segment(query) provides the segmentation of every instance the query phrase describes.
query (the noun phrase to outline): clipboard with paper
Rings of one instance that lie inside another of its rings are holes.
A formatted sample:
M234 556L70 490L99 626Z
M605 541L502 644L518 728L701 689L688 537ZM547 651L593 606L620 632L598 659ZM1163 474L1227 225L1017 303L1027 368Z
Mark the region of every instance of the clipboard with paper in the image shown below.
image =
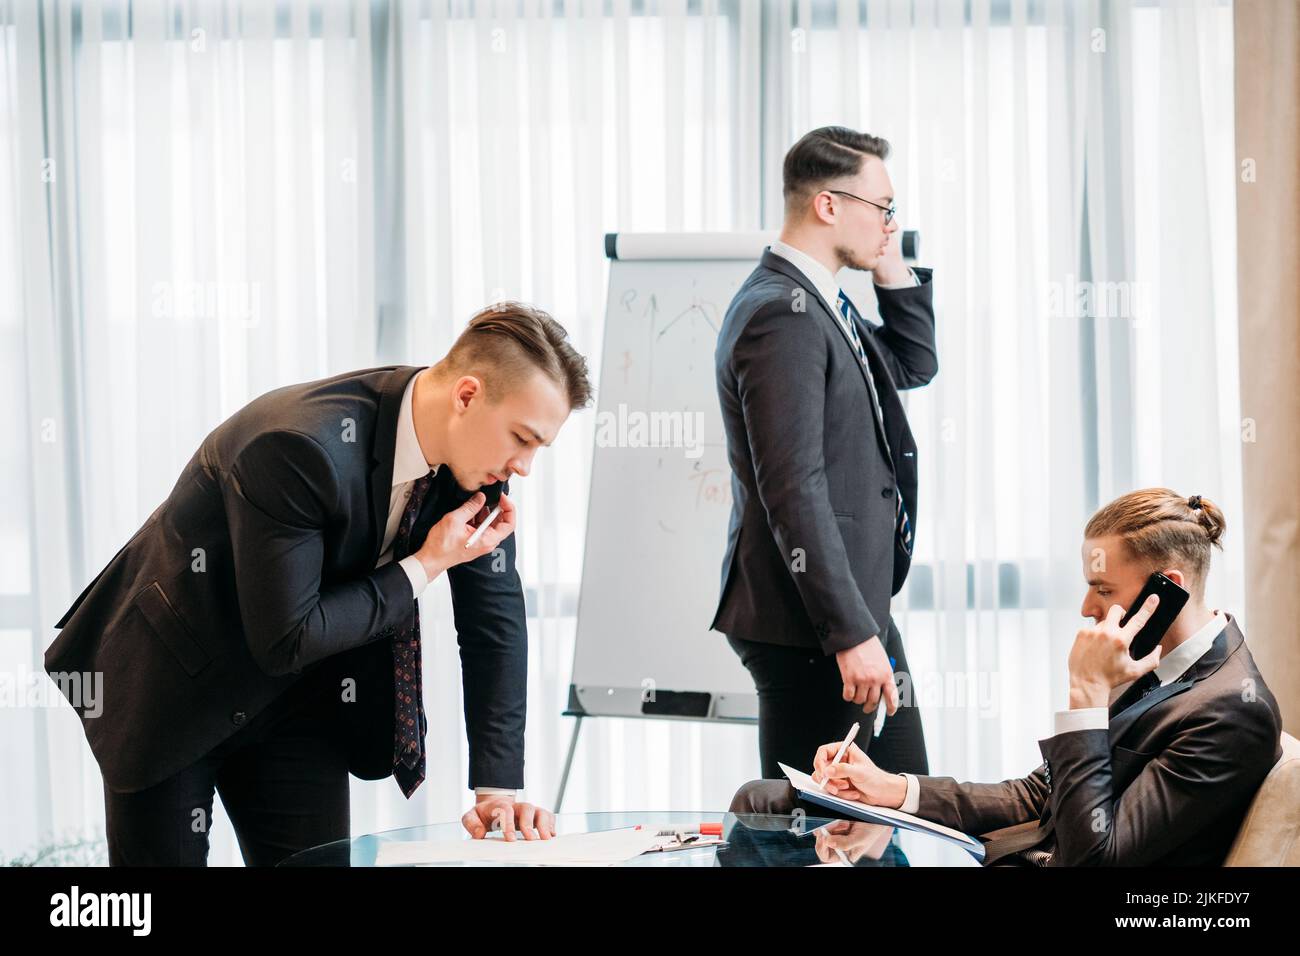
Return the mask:
M959 831L896 809L870 805L837 797L827 793L807 774L783 764L778 764L790 783L804 800L868 822L885 824L931 834L966 849L978 860L983 860L985 853L984 845L977 839Z

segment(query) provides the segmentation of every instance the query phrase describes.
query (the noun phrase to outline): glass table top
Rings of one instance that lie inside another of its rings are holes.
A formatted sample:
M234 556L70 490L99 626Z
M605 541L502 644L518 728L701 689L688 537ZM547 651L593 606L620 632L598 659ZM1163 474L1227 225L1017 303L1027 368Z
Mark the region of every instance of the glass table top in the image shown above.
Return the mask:
M631 866L747 867L804 866L830 864L865 866L979 866L974 857L961 847L933 835L874 823L799 815L772 816L711 812L624 811L558 814L556 818L558 835L606 830L639 825L659 828L696 827L701 823L722 822L724 845L645 853L624 864ZM380 845L389 841L450 841L471 839L458 822L404 828L349 838L302 851L284 860L280 866L374 867ZM455 865L495 866L511 864L474 862Z

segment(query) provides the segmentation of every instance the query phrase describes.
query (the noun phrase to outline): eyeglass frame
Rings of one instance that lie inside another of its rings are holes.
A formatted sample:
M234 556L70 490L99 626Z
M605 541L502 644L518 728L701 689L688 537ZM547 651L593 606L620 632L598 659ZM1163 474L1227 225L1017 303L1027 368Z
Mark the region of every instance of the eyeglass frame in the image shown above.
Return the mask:
M896 205L892 203L887 207L875 202L868 200L845 191L831 189L825 191L835 194L842 195L873 206L885 212L884 224L889 225L896 215L897 211Z

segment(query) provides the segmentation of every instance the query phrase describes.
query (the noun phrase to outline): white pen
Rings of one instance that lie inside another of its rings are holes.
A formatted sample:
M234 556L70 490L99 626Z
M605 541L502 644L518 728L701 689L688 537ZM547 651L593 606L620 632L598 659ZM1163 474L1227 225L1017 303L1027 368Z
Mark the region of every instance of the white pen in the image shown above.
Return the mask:
M874 718L873 736L878 738L882 731L886 715L886 700L883 693ZM895 666L895 659L890 656L889 661L892 670Z
M466 549L473 547L478 541L501 511L499 504L491 510L491 511L484 520L473 533L465 546Z
M840 746L833 760L827 766L827 770L836 765L842 758L848 747L858 733L860 726L859 722L855 722L850 729L844 740ZM825 789L824 781L817 783L820 788Z

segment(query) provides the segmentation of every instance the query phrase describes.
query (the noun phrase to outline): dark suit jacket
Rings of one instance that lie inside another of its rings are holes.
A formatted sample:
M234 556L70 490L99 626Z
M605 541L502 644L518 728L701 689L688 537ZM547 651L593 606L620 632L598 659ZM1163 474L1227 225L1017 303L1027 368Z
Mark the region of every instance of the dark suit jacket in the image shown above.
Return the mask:
M170 495L91 583L57 624L62 630L44 654L47 673L103 672L102 714L95 716L70 694L108 786L123 793L145 789L196 761L281 695L312 683L334 696L335 727L346 743L351 773L369 780L391 774L394 744L392 639L375 637L413 613L412 585L396 561L376 568L388 514L398 414L404 389L419 367L392 366L358 371L271 391L245 406L209 434L182 473ZM527 652L524 603L511 535L500 550L449 570L461 656L470 757L469 786L522 787ZM439 517L469 498L443 466L424 501L411 538L418 545ZM355 701L343 699L343 679L355 679Z
M1228 614L1228 624L1205 653L1183 676L1136 701L1136 692L1126 691L1111 704L1109 730L1081 730L1056 735L1039 742L1045 763L1027 777L995 783L959 783L950 777L919 776L919 816L977 835L1025 824L1011 834L1021 849L1051 850L1047 865L1221 865L1260 784L1281 755L1279 707L1254 662L1235 620Z
M828 655L887 632L890 599L904 584L911 560L895 538L895 487L901 491L915 532L917 516L916 448L897 390L926 385L937 372L930 269L914 269L922 285L896 290L876 289L883 328L855 318L883 409L885 435L878 428L865 372L843 327L809 281L795 266L769 249L733 298L720 331L715 354L716 378L732 473L733 500L718 608L711 627L734 637L768 643L821 648Z

